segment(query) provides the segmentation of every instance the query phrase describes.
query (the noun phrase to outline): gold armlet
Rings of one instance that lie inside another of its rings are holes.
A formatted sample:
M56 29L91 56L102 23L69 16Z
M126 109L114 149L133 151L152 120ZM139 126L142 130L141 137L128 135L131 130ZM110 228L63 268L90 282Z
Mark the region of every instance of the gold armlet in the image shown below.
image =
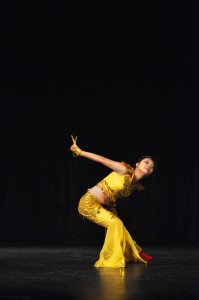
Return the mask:
M77 148L77 149L73 151L73 156L75 157L79 157L82 150L78 147Z

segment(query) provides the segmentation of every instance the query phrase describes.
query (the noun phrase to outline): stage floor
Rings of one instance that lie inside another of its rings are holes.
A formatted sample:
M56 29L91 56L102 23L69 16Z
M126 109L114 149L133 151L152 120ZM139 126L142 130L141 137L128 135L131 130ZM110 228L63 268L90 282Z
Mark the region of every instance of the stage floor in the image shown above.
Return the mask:
M143 250L155 258L146 265L141 263L128 263L125 269L113 269L105 268L96 269L93 265L98 258L100 247L94 246L57 244L53 245L45 244L32 244L2 243L0 246L0 300L17 299L44 300L42 299L87 300L160 300L182 299L199 300L199 247L167 246L145 246Z

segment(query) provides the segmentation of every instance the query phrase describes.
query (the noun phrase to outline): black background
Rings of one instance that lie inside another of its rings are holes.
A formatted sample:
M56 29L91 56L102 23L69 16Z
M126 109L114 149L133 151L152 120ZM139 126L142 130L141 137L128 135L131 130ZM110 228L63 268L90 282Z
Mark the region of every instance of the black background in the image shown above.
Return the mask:
M64 242L73 241L84 243L102 243L104 236L104 229L81 218L77 211L78 201L82 194L111 171L91 161L81 158L74 158L69 150L71 143L70 134L78 135L78 143L81 148L117 160L133 164L139 156L146 154L154 156L158 162L157 172L144 183L146 190L135 194L130 198L119 199L117 205L118 213L133 236L140 243L162 243L195 244L199 242L198 165L198 57L199 50L198 39L198 3L189 1L136 1L132 3L115 1L83 1L79 2L69 1L25 1L1 3L3 15L1 53L2 97L5 108L6 146L5 150L6 184L6 196L1 198L0 241Z

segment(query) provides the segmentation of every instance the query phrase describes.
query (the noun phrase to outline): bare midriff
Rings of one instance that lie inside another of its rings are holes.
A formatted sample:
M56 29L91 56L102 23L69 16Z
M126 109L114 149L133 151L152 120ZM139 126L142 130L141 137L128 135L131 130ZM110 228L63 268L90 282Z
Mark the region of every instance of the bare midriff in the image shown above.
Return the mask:
M104 204L109 204L107 203L111 202L110 198L105 195L105 194L100 187L96 186L95 186L91 188L90 187L89 191L96 199L99 203Z

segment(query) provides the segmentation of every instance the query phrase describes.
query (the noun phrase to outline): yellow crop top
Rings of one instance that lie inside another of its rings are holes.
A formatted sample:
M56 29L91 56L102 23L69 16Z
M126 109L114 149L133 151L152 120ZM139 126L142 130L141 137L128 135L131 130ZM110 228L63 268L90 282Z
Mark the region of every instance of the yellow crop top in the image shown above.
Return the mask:
M123 162L122 162L127 168L128 172L129 173L125 175L121 175L113 171L96 185L99 186L109 199L114 202L119 198L126 197L130 196L132 192L136 189L140 191L144 189L144 187L138 182L132 185L131 184L134 174L134 168L130 166L130 165Z

